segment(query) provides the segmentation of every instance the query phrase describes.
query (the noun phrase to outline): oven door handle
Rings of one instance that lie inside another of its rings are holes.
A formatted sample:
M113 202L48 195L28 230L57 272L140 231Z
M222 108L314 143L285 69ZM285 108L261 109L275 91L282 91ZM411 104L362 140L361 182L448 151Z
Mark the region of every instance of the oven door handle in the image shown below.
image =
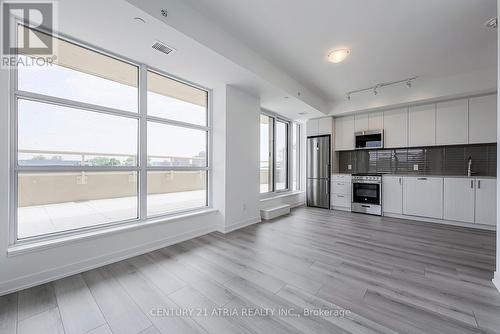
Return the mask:
M371 206L367 205L361 205L362 207L367 208L371 208Z

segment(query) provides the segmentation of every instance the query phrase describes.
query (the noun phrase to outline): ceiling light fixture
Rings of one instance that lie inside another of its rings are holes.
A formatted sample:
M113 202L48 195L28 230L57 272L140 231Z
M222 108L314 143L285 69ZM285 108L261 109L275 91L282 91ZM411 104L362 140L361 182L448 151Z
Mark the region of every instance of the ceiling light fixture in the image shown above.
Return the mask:
M379 83L373 86L368 87L366 88L355 90L347 92L346 95L347 100L351 100L351 95L357 93L365 92L368 91L372 91L375 96L379 94L379 89L382 88L389 86L395 85L402 84L404 83L407 88L412 88L412 82L418 78L418 76L414 76L406 79L396 81Z
M342 49L338 49L331 51L328 55L328 61L334 63L339 63L345 60L349 55L351 51L348 49L344 48Z

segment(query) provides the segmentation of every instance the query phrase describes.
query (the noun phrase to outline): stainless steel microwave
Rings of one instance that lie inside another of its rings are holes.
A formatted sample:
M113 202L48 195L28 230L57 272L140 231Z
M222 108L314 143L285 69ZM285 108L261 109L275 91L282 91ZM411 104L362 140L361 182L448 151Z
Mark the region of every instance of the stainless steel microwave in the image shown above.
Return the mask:
M379 149L384 147L384 130L371 130L365 131L355 132L355 149Z

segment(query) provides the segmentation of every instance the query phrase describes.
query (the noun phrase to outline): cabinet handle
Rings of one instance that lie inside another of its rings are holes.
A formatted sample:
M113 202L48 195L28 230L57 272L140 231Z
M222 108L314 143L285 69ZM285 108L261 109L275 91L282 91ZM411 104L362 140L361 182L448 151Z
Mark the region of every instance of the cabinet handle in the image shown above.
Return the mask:
M481 181L480 180L476 181L478 182L478 189L482 188L481 187Z
M342 195L337 195L338 197L342 198L346 197Z
M473 189L474 182L475 181L471 180L471 189Z
M417 178L417 180L427 180L427 178Z

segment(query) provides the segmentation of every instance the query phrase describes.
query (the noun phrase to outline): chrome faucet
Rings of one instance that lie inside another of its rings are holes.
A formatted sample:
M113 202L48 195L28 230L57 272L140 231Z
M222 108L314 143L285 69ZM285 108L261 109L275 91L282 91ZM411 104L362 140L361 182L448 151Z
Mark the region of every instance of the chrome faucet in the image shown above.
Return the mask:
M472 169L471 171L472 163L472 158L473 157L469 156L467 166L467 175L469 178L472 174Z

